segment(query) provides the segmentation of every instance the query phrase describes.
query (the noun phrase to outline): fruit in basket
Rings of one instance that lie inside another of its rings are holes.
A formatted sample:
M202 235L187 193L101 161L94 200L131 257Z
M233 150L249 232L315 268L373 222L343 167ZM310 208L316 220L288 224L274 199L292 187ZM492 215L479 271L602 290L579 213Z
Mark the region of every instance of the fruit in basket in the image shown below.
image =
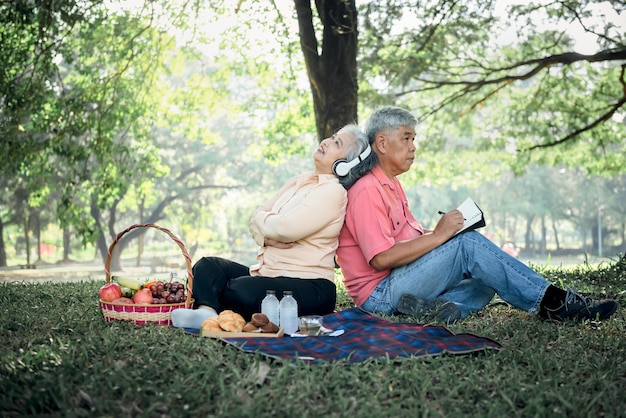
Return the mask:
M125 297L121 297L112 301L113 303L124 304L133 304L133 300L131 298Z
M121 287L122 292L122 296L128 298L132 298L136 291L126 287Z
M153 304L172 304L181 303L186 302L185 285L177 281L169 282L158 281L155 283L151 283L149 289L153 298Z
M108 283L104 285L99 289L99 296L101 300L107 302L111 302L116 299L122 297L122 290L119 284L115 283Z
M145 284L150 280L146 278L123 277L119 276L114 276L112 280L116 282L122 287L126 287L133 290L138 290L142 289Z
M142 286L145 288L152 288L152 286L157 286L155 285L159 282L156 280L151 280L147 282Z
M141 289L136 292L132 299L135 304L151 304L153 303L153 299L152 292L148 289Z

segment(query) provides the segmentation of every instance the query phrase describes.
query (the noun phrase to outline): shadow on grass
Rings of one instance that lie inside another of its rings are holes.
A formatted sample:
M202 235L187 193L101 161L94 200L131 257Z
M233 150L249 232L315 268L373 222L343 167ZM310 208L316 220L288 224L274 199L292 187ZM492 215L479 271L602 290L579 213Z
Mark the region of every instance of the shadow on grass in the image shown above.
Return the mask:
M4 417L25 416L114 416L118 417L233 416L273 417L278 416L344 417L417 416L542 416L561 417L622 416L626 408L626 320L623 307L626 284L626 262L622 259L614 263L571 271L549 270L542 272L554 283L575 288L589 295L615 297L621 305L614 317L602 323L584 322L555 323L543 321L497 301L476 314L448 327L454 334L467 332L493 339L504 345L502 350L462 356L448 355L392 361L377 359L353 365L343 363L319 365L292 364L247 353L213 339L194 337L164 326L136 326L124 322L105 323L97 302L98 281L84 281L72 283L0 283L0 415ZM343 287L339 285L338 310L353 306ZM396 317L392 320L411 321L408 317Z

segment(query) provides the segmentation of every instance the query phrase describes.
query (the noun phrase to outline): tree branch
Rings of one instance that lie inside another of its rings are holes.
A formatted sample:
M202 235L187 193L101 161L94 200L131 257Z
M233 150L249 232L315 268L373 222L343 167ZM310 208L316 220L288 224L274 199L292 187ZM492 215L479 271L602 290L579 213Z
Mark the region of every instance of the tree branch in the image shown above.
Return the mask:
M310 0L295 0L295 5L297 13L299 32L299 37L302 50L304 55L306 65L308 71L316 67L319 58L318 49L318 42L313 23L313 17Z
M428 84L432 86L422 90L429 90L444 86L465 86L468 90L491 84L509 83L515 81L527 80L546 68L556 65L570 65L576 62L583 61L591 62L610 61L626 60L626 48L621 49L605 50L592 55L587 55L574 52L569 52L525 61L521 61L505 67L489 69L489 73L499 73L513 70L528 66L533 66L531 69L520 75L506 75L492 79L484 78L480 80L470 80L450 81L442 80L435 81L430 79L416 78L417 80Z
M542 144L538 144L522 149L518 149L518 151L530 151L534 149L552 147L563 143L581 134L594 128L604 122L609 120L615 113L618 110L626 104L626 82L625 78L626 64L621 66L620 81L622 87L623 97L617 102L605 113L595 120L581 128L572 132L564 137L553 142Z
M542 58L518 62L509 66L489 70L490 73L495 73L513 70L527 66L534 66L528 71L519 75L505 75L497 78L489 79L486 74L483 79L476 80L446 81L434 81L429 79L417 78L416 79L429 85L425 88L402 91L402 95L421 90L421 91L434 90L444 86L456 86L461 88L445 97L432 107L430 111L418 118L419 122L437 113L450 104L471 93L477 92L484 87L491 85L496 87L480 97L474 104L470 106L470 110L482 103L513 82L530 79L549 67L556 65L570 65L578 61L598 62L626 60L626 48L601 51L592 55L588 55L572 52L553 55ZM622 86L623 96L605 113L589 124L556 141L546 144L538 144L519 151L524 151L558 145L571 139L582 133L592 129L611 118L617 111L625 105L626 97L626 83L624 79L624 63L620 77L620 82Z

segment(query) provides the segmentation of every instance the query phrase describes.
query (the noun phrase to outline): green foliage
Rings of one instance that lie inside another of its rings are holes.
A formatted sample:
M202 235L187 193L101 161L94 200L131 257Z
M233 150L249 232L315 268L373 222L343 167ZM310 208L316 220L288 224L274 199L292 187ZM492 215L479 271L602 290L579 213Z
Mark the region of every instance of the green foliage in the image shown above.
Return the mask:
M4 225L32 225L39 215L43 225L56 217L86 243L146 219L168 224L207 245L206 251L251 251L253 245L247 246L245 220L255 205L266 199L288 176L310 168L309 152L316 144L311 80L307 77L298 39L297 17L292 4L276 2L170 2L164 1L126 2L81 1L29 2L25 0L0 4L0 34L0 152L8 157L0 169L0 215ZM598 210L596 200L606 202L605 214L613 229L623 230L623 186L618 175L624 168L624 127L621 113L560 145L526 151L531 146L548 144L592 123L621 96L620 66L607 61L549 65L532 78L523 77L533 63L515 67L517 63L573 50L573 37L560 32L564 21L585 24L602 49L622 49L623 37L609 20L595 26L585 19L597 13L600 2L522 4L503 11L500 1L443 1L415 2L396 0L359 4L359 89L362 120L378 104L397 104L413 110L419 117L417 162L402 181L414 188L415 199L432 199L423 191L446 186L449 192L434 192L452 206L473 189L486 202L499 202L503 209L486 206L497 217L548 217L573 223L587 239ZM585 182L542 172L541 165L552 165L563 170L612 176L610 180ZM550 193L537 172L514 182L508 169L520 176L529 169L542 173L561 189ZM324 29L313 19L318 37ZM605 12L620 11L615 2ZM580 195L589 187L588 200Z
M458 2L438 1L422 3L399 1L381 4L372 1L361 7L362 33L360 38L361 96L370 107L380 104L399 104L414 110L440 151L470 139L474 150L492 150L502 155L497 161L505 162L519 175L532 164L564 165L583 169L591 174L620 174L626 166L624 159L623 89L624 35L615 23L621 9L616 3L609 7L606 2L590 1L571 3L536 3L503 6L498 2L477 2L469 0ZM580 46L574 42L575 30L584 31L586 42L597 41L596 51L616 53L617 57L588 57L575 53ZM494 169L485 163L482 172L499 171L498 163ZM455 154L444 155L456 165ZM442 137L439 133L443 126L449 129Z
M97 232L91 212L93 208L110 207L114 200L125 193L132 179L154 173L154 149L147 140L151 131L149 110L153 103L150 93L153 78L160 67L159 59L171 38L163 38L145 20L127 13L110 13L96 2L80 10L65 2L58 2L58 7L21 9L27 2L15 2L16 14L23 13L38 24L18 24L8 27L14 36L32 40L35 46L22 56L26 63L10 57L2 57L13 78L5 78L2 90L4 103L2 124L3 136L9 137L10 156L20 152L18 148L11 148L14 140L27 145L28 155L16 155L19 166L3 166L5 176L19 176L28 193L31 206L36 206L45 200L52 186L59 192L57 214L62 225L73 225L86 243L92 241ZM21 100L26 100L22 107L13 109L11 96L7 94L22 86L32 87L47 96L31 95L24 91L17 91ZM19 68L31 68L32 74L19 75ZM46 59L50 66L43 68L35 66ZM2 5L2 12L8 12L12 6Z
M16 173L23 164L30 163L34 154L43 147L46 141L46 135L41 132L33 133L28 129L32 125L36 126L46 122L37 116L38 110L51 106L50 102L53 96L53 86L48 83L48 77L54 73L53 55L50 49L58 40L59 32L47 26L50 16L43 15L39 20L35 6L24 2L4 2L0 7L0 20L7 23L0 26L0 41L3 46L0 56L0 60L3 64L0 73L0 135L4 138L0 145L1 154L8 157L1 169L1 173ZM39 33L46 33L46 39L40 39Z
M501 130L505 137L515 137L513 143L517 149L524 150L537 144L550 144L571 132L579 130L595 122L596 115L606 111L607 105L617 93L616 86L601 82L596 85L590 85L589 80L581 78L572 73L572 68L564 68L557 77L545 78L538 84L529 86L512 95L504 117L511 123ZM587 172L609 176L618 174L622 171L624 144L620 139L626 134L623 124L607 123L600 126L558 146L533 151L528 161L553 166L564 165L573 168L585 168ZM582 70L590 76L613 78L617 76L618 68L607 69L602 76L588 65L582 65ZM559 90L560 94L548 95L545 92Z
M302 361L295 364L247 353L217 340L196 337L164 326L138 326L122 322L105 323L97 303L97 291L102 282L97 280L80 282L0 283L0 313L4 321L0 333L0 408L4 414L14 416L53 415L76 416L290 416L418 416L425 415L501 417L506 416L546 416L563 417L620 416L626 406L622 395L626 353L623 342L626 320L622 308L607 322L556 323L540 321L497 300L479 313L447 328L456 333L471 333L491 338L504 345L502 350L470 355L423 357L394 361L379 358L353 365L344 363L311 365ZM554 283L574 286L591 295L616 297L623 305L626 267L623 259L600 267L582 266L576 271L547 270L543 273ZM341 284L338 290L338 310L353 307ZM390 319L397 321L415 321L401 315Z
M311 148L311 144L315 142L309 138L308 144L304 141L306 134L315 131L313 112L310 100L294 97L286 106L284 110L278 112L264 127L260 133L261 138L267 138L254 146L261 149L261 153L268 162L275 164L287 157L295 155L301 156L306 155Z

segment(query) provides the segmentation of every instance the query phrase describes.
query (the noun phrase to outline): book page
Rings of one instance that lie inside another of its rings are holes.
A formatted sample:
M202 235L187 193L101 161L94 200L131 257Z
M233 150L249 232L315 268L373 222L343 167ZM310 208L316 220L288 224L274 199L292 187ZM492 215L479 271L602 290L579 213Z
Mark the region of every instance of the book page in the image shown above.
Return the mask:
M464 224L459 233L471 227L482 220L483 214L476 204L472 199L468 197L457 209L462 213L465 219Z

